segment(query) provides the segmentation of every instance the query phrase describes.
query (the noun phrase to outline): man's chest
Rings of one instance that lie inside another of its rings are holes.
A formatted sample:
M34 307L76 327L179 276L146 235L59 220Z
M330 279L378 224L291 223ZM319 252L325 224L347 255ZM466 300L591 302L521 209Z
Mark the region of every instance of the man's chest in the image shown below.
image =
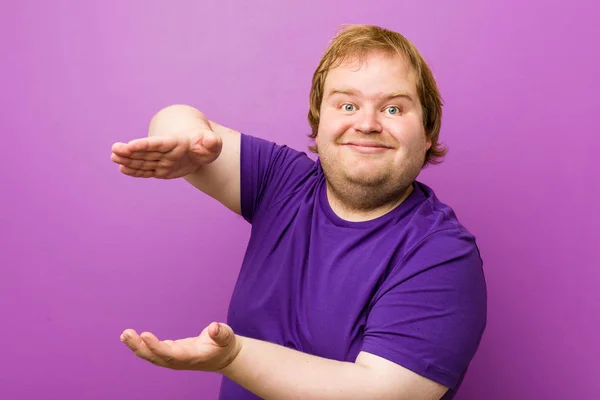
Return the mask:
M397 259L397 250L368 232L352 232L317 225L308 218L300 222L294 221L279 227L273 226L268 234L256 234L251 240L231 301L228 321L239 334L273 342L327 358L353 361L359 351L363 332L373 300L379 288Z

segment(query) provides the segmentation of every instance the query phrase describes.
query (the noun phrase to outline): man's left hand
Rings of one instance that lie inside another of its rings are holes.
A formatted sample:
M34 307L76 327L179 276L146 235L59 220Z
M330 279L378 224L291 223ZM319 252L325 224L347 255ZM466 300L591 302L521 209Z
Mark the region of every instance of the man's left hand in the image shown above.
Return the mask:
M216 372L228 366L240 352L242 344L240 338L236 337L231 327L225 324L214 322L207 326L198 337L160 341L156 336L146 331L139 336L133 329L128 329L123 332L120 338L137 356L156 365L177 370L195 370Z

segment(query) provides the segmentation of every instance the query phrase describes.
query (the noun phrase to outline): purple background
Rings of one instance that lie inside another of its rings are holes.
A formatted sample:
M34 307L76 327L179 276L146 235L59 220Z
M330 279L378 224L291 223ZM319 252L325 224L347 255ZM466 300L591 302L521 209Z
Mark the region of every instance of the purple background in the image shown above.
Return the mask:
M160 108L171 103L191 103L221 124L301 149L308 145L306 116L311 75L329 40L341 23L373 23L400 31L416 44L433 68L446 103L442 135L450 150L445 164L425 170L419 179L434 187L440 198L454 207L461 221L478 237L489 285L489 320L487 332L457 399L596 399L600 397L598 328L600 324L598 167L592 160L600 145L597 126L600 86L598 75L599 5L592 1L373 1L162 1L7 1L0 12L0 116L2 144L0 231L0 399L214 399L220 378L214 374L162 370L136 358L118 340L123 329L152 330L164 339L197 335L211 320L223 320L249 233L248 224L183 181L138 180L121 175L109 158L111 143L145 136L150 117Z

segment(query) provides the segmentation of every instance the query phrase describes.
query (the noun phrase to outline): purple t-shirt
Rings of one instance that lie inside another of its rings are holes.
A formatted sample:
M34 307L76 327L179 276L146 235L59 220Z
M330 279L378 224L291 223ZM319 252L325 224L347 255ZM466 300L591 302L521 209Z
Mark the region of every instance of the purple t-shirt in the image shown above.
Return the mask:
M334 213L327 200L325 180L320 163L312 160L304 153L243 133L241 143L241 208L243 217L252 224L251 236L231 301L227 321L237 334L274 343L328 359L353 362L361 350L380 356L450 388L443 400L452 399L478 347L486 324L486 287L480 255L473 236L458 221L452 209L438 200L431 189L416 181L413 192L400 206L383 216L366 222L351 222L343 220ZM224 376L219 399L255 399L259 398Z

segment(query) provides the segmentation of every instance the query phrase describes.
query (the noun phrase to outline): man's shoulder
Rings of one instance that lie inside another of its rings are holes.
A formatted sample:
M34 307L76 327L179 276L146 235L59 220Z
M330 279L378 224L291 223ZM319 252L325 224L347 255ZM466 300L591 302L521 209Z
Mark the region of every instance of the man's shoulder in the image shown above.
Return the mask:
M475 237L460 221L452 207L438 198L432 188L420 182L415 182L415 189L420 197L420 201L418 206L411 217L411 222L423 228L423 236L427 236L439 233L453 233L457 235Z
M429 253L439 257L446 257L457 252L471 251L478 252L475 235L462 224L452 207L439 199L432 188L420 182L415 182L415 195L418 199L405 225L404 240L404 253L407 257L415 253L425 254Z
M316 162L309 158L306 153L285 145L266 139L246 134L241 132L240 169L242 203L242 212L246 219L253 223L265 215L270 214L296 194L311 187L311 185L318 177Z
M251 163L262 162L267 165L272 165L271 169L277 170L287 167L291 167L294 169L307 170L315 167L315 161L310 158L305 151L299 150L286 144L260 137L255 136L242 132L241 135L241 147L242 157Z

